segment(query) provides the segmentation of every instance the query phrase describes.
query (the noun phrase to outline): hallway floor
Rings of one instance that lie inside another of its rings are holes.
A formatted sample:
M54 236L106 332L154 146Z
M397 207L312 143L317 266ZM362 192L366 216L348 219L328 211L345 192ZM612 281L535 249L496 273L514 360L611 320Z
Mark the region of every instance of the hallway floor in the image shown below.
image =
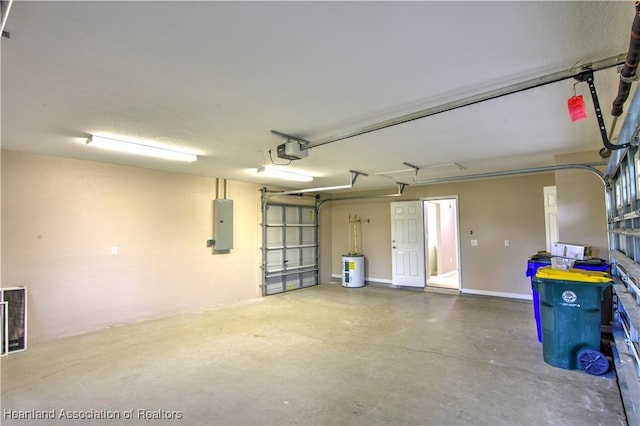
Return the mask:
M455 296L369 286L350 290L331 283L288 293L53 341L32 345L27 351L2 357L2 425L66 424L229 425L370 425L393 424L462 425L625 425L625 418L614 372L602 377L552 367L543 362L530 303L473 296ZM28 415L52 415L53 420L16 419Z
M444 274L434 275L428 276L427 285L428 287L432 287L452 289L459 290L459 274L457 270L455 270Z

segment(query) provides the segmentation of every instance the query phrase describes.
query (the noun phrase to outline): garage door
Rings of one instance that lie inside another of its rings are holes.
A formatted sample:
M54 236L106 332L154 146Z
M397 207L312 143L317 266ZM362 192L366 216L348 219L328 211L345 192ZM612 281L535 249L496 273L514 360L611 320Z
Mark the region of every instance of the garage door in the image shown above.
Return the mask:
M318 284L318 225L317 210L315 206L306 206L266 203L263 210L263 242L262 253L263 257L262 266L263 274L262 295L270 295L316 285Z

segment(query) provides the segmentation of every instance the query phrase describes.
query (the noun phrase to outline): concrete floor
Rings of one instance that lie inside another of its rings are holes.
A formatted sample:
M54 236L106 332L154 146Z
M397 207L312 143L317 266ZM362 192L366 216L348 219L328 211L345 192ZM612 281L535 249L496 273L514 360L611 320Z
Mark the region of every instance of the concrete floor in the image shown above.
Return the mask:
M203 311L32 345L27 351L2 357L2 425L62 424L271 425L421 424L438 425L476 424L497 425L626 425L614 372L602 377L552 367L543 362L530 303L471 296L454 296L370 286L348 290L337 284L324 285ZM21 410L36 414L54 410L54 420L10 420ZM121 417L114 420L69 419L86 414Z

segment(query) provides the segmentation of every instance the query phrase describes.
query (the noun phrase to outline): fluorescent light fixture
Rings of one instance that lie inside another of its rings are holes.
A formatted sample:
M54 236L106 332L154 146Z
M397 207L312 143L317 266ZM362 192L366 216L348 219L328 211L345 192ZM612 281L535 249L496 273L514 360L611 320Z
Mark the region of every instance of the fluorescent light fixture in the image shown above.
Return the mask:
M1 24L0 31L2 32L2 36L4 36L4 32L9 13L14 0L3 0L0 8L1 10Z
M276 193L279 195L291 195L304 193L315 192L319 192L331 190L344 189L349 189L354 186L351 184L345 184L347 185L330 186L326 187L312 188L297 190L286 191Z
M134 142L124 141L100 136L90 135L85 144L87 145L114 151L123 152L154 157L158 158L188 162L192 162L197 160L197 156L194 154L186 153L142 144Z
M290 180L302 182L309 182L313 180L313 176L305 175L301 174L283 170L266 167L261 167L256 170L256 174L266 177L276 178Z
M346 185L341 185L325 187L303 189L287 191L282 192L278 192L278 195L289 195L305 193L312 192L318 192L331 190L342 189L348 189L352 188L356 181L359 176L368 176L368 174L366 173L353 170L350 170L351 178L350 183Z

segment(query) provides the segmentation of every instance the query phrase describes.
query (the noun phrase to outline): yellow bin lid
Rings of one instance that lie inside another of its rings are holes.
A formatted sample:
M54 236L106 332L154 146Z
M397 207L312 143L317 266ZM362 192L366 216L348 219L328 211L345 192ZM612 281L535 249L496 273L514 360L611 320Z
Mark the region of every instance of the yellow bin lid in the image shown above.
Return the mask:
M549 279L569 281L576 281L585 282L602 283L611 282L613 281L608 272L583 270L573 268L569 270L564 270L554 269L548 266L537 269L536 278L545 279Z

